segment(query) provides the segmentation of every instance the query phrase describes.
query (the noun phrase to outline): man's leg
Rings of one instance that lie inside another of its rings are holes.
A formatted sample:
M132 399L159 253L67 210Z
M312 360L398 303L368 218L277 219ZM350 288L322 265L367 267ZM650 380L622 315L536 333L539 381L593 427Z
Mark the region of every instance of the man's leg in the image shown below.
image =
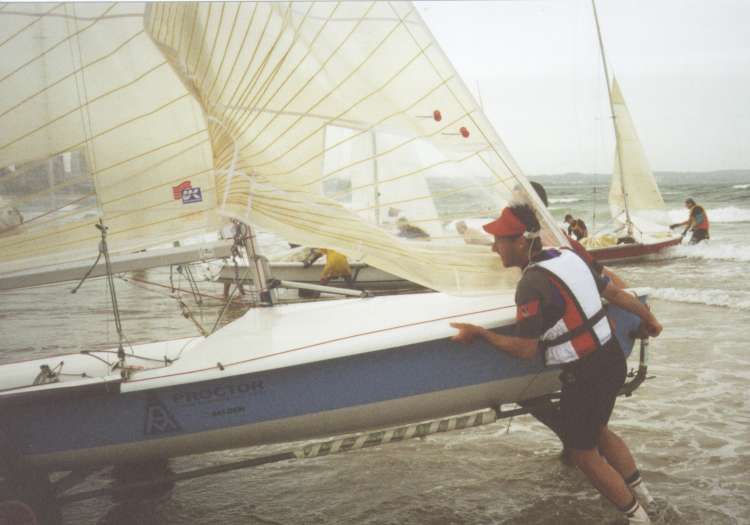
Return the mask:
M605 426L600 433L599 444L599 450L606 460L620 475L624 480L632 475L636 470L635 460L626 444L620 437Z
M693 230L691 238L688 244L697 244L704 240L708 239L708 233L704 230L699 230L695 229L697 230Z
M572 461L570 457L569 449L565 447L563 441L561 413L558 405L557 405L546 399L541 401L537 400L528 401L518 403L523 407L528 409L530 414L540 422L546 426L555 433L563 445L563 449L561 453L561 459L565 464L572 465Z
M629 523L646 525L651 523L649 518L644 509L633 495L623 478L615 468L605 461L596 448L591 449L571 449L570 454L575 464L586 476L595 488L627 516Z
M599 447L602 454L606 459L610 465L614 467L624 479L627 485L636 496L640 502L648 508L655 502L642 479L633 457L626 443L616 434L605 426L600 435Z
M623 478L615 468L605 461L596 448L587 450L575 449L571 449L570 452L575 465L582 471L598 491L620 509L627 507L632 502L633 496Z

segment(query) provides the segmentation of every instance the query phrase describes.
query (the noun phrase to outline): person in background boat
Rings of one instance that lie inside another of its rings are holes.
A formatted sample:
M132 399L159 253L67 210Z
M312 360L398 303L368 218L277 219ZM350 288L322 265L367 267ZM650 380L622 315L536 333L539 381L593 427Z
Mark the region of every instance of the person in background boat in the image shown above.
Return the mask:
M429 234L422 229L410 223L406 217L402 216L396 221L397 231L398 229L397 236L412 239L426 240L430 238Z
M566 236L571 245L572 249L600 274L607 277L616 285L621 288L629 288L624 280L609 268L603 265L599 262L595 260L581 243L566 234ZM545 188L539 183L534 181L529 182L545 206L548 207L548 198Z
M566 214L564 218L564 222L568 224L567 233L569 237L575 238L578 242L588 236L587 228L585 222L581 219L575 219L571 214Z
M458 234L462 236L464 241L466 244L485 245L490 246L492 242L491 238L487 235L480 231L467 225L467 223L463 220L456 221L455 227Z
M688 220L683 222L671 225L671 228L686 226L681 235L683 238L690 229L693 232L689 244L696 244L704 240L709 240L709 222L708 217L703 207L696 204L693 198L686 198L685 205L690 212Z
M327 284L333 279L340 278L344 279L348 285L352 285L352 272L346 256L331 249L321 248L315 248L311 250L310 254L303 262L303 266L306 268L312 265L316 260L325 255L326 257L326 262L320 276L320 284Z
M546 366L562 365L560 405L563 441L570 451L574 464L584 473L595 488L621 510L632 524L651 523L642 503L649 506L654 502L644 485L628 445L607 426L617 395L625 381L627 369L625 357L607 319L600 297L639 316L643 320L642 328L648 335L658 336L663 329L651 311L632 295L622 290L600 275L571 249L542 249L539 223L532 208L527 203L504 208L499 218L483 227L495 238L492 250L500 256L505 267L520 267L523 273L516 290L517 322L515 336L504 335L469 323L450 323L458 332L452 340L469 345L479 337L515 358L534 360L542 353Z
M9 231L23 224L24 220L23 216L20 211L4 198L0 196L0 233Z

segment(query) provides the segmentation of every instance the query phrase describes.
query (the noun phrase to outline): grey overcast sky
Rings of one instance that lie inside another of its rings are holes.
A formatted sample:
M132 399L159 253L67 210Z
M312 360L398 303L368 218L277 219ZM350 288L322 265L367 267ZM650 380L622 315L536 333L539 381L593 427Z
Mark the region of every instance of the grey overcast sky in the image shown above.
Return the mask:
M611 173L614 141L598 44L590 0L491 0L480 2L417 2L417 7L443 49L475 96L479 93L486 114L526 174L553 174L573 171ZM609 69L617 78L653 171L699 171L750 168L750 0L596 0Z

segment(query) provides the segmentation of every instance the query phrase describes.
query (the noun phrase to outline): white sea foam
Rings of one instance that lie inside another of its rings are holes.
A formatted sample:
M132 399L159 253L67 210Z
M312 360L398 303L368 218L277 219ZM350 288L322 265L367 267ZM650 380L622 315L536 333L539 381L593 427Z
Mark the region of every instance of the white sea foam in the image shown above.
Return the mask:
M668 301L724 307L742 310L750 310L750 292L715 289L679 288L649 288L648 293L651 297Z
M734 189L748 189L750 188L750 184L738 184L731 187Z
M694 245L684 244L673 247L669 251L664 254L664 258L685 257L697 259L745 262L750 260L750 246L741 246L719 242L715 240L710 240L707 242L703 242Z
M738 208L730 205L730 207L714 208L706 208L709 218L710 223L725 223L750 222L750 209ZM676 223L687 220L689 212L686 208L681 208L668 211L670 220Z
M551 198L550 197L549 202L553 204L558 203L569 203L580 202L581 198L569 197L563 197L561 198Z

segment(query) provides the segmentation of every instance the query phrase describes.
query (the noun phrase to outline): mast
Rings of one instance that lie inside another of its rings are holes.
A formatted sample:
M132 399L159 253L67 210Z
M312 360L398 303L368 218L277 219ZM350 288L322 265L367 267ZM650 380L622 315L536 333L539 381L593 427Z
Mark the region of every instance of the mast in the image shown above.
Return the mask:
M622 156L620 146L620 135L615 120L616 118L614 108L607 64L596 6L595 0L591 0L592 4L594 18L597 31L598 40L607 89L608 100L609 104L615 137L616 153L617 161L620 174L620 183L626 219L628 236L632 236L633 228L628 207L628 197L624 181L622 162Z

